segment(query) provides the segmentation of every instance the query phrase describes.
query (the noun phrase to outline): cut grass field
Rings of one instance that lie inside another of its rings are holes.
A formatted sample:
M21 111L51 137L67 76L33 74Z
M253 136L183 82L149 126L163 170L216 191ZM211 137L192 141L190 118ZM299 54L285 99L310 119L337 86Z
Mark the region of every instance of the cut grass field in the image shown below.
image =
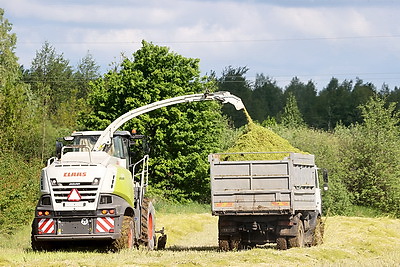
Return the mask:
M148 251L144 249L125 251L114 253L101 252L94 250L77 250L46 252L33 252L30 248L30 228L26 227L11 237L0 239L0 266L179 266L305 266L400 266L400 220L387 218L335 217L324 218L326 223L324 244L316 247L296 248L283 251L277 250L274 245L249 250L226 252L219 252L217 245L217 218L205 212L199 213L166 213L158 212L157 217L157 228L164 226L168 234L167 249L160 251Z

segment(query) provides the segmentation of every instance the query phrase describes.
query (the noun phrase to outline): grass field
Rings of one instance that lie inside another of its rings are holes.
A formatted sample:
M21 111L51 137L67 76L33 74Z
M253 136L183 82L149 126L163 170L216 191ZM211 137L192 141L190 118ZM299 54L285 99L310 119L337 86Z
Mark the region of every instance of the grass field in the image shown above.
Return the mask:
M159 213L157 215L157 228L164 226L168 234L167 248L162 251L148 251L144 249L125 251L118 253L110 253L93 250L81 250L46 252L34 252L30 250L30 228L26 227L10 238L0 238L0 266L159 266L351 266L400 266L400 220L385 218L337 217L324 218L326 222L324 244L316 247L290 249L285 251L277 250L274 245L248 250L228 252L219 252L217 246L217 217L213 217L208 213Z

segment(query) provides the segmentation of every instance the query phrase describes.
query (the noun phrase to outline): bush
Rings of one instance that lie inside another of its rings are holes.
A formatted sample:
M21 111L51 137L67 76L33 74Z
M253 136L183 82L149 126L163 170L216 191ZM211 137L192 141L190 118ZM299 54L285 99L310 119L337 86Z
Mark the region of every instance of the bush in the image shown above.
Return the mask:
M0 196L0 233L7 234L14 233L15 229L30 222L34 214L34 210L39 196L39 182L40 178L41 164L39 160L35 160L28 162L17 154L0 152L0 178L0 186L2 193Z

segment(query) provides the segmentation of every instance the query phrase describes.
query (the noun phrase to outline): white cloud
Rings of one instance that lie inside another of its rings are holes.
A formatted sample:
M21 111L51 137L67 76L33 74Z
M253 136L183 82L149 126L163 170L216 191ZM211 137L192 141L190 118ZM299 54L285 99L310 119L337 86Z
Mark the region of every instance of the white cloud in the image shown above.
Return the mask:
M87 50L93 53L95 59L105 67L123 52L129 55L139 47L142 39L164 45L185 56L200 58L203 71L213 69L218 71L229 65L240 66L247 65L251 71L274 76L292 76L302 74L319 75L345 71L349 73L386 72L399 68L399 37L377 37L381 36L399 36L398 17L400 6L388 1L380 1L381 5L369 4L365 1L310 1L306 0L290 1L236 1L232 0L216 1L187 1L183 0L165 1L134 1L122 0L115 2L96 0L77 1L21 0L12 1L0 0L1 4L6 11L5 15L13 24L19 40L17 52L26 66L44 41L48 41L55 46L56 50L62 52L74 62L85 55ZM374 38L361 38L367 36L377 36Z

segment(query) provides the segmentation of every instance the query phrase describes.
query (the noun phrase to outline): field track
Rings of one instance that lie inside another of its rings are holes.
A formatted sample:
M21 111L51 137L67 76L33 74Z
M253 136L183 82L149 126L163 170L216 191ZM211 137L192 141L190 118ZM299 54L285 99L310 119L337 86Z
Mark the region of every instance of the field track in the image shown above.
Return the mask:
M274 245L248 250L229 252L219 252L217 245L217 218L205 213L203 214L158 214L158 228L164 226L168 234L167 248L162 251L148 251L143 249L110 253L93 250L82 250L43 252L32 252L29 247L29 226L9 239L1 238L0 266L351 266L400 266L400 220L385 218L334 217L324 218L326 223L324 244L316 247L290 249L286 251L278 251Z

